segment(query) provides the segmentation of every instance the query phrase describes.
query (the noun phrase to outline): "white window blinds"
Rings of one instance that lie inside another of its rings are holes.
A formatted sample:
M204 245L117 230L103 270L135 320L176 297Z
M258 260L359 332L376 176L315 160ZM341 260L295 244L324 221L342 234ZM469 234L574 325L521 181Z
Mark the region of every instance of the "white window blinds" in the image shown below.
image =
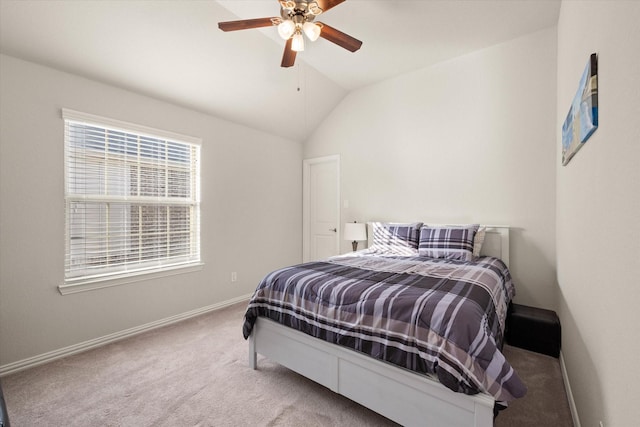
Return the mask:
M196 264L200 262L200 195L199 168L200 146L195 138L177 136L164 132L66 110L62 113L65 121L65 197L66 237L65 284L105 279Z

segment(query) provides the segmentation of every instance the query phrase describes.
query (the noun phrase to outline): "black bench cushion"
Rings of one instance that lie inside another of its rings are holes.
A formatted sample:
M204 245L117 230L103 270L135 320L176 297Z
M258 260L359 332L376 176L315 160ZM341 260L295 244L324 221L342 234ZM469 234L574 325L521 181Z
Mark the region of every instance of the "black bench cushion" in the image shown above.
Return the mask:
M511 345L555 357L559 357L561 342L561 328L559 319L556 313L550 310L516 304L511 304L507 317L506 342Z

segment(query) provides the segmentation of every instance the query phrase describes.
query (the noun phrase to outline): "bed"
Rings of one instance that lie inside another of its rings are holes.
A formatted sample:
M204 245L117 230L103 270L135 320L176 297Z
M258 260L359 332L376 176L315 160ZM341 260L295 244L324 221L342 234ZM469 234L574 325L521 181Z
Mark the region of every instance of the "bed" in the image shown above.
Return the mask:
M460 226L372 223L369 227L369 249L325 260L293 266L270 273L259 285L248 306L243 325L243 334L249 341L249 364L256 370L258 353L403 425L492 426L496 404L503 406L526 393L526 388L501 353L507 307L515 292L508 270L509 256L509 227L469 225Z

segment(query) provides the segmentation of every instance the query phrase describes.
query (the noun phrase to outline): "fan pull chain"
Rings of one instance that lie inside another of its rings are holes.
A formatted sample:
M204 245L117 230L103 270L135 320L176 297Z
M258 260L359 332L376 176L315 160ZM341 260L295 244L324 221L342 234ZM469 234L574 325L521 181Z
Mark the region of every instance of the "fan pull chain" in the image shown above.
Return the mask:
M305 89L305 93L303 94L302 101L303 125L305 130L308 130L308 108L306 92L307 84L306 86L307 81L306 68L304 69L300 68L302 67L301 62L296 63L297 71L297 79L298 77L297 91L301 93L301 86L304 85Z

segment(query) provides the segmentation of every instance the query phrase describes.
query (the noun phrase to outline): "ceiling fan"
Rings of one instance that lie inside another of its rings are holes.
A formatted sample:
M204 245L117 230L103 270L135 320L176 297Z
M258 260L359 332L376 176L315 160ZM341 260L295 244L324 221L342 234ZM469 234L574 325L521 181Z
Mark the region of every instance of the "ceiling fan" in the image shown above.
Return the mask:
M284 52L281 64L282 67L290 67L294 65L297 52L304 50L303 32L309 40L314 41L321 37L338 45L352 52L356 51L361 47L362 42L322 22L313 22L317 16L342 3L347 0L317 0L313 1L297 0L278 0L281 6L280 17L261 18L233 21L219 22L218 27L224 32L272 26L277 26L279 35L286 41Z

